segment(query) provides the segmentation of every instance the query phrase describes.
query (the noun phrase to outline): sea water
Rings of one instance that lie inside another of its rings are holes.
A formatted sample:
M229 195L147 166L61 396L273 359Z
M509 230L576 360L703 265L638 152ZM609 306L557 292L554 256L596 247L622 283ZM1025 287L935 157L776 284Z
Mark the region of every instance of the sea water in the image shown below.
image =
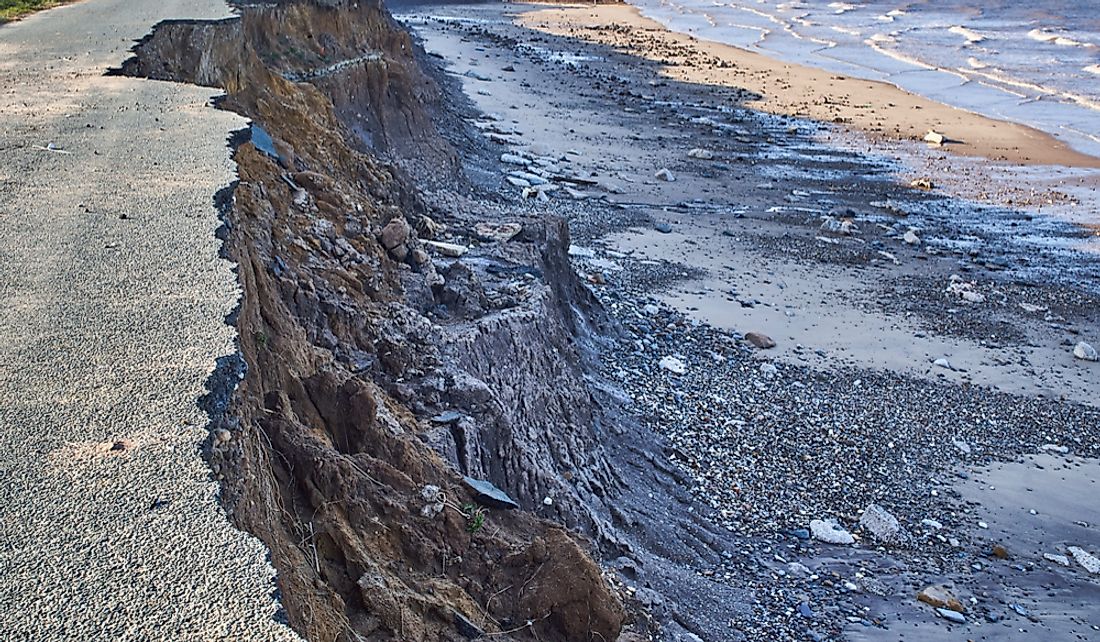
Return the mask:
M880 0L839 2L827 0L629 0L647 15L673 30L751 50L788 62L800 63L856 77L885 81L933 100L995 118L1026 124L1051 134L1080 151L1100 157L1100 0Z

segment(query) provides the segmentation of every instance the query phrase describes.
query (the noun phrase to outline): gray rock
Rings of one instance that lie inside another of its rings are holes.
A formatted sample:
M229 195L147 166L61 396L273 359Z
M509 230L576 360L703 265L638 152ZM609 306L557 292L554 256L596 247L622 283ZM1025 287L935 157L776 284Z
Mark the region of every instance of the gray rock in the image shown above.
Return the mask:
M655 176L658 180L666 182L675 182L675 177L671 171L666 168L663 168L655 173Z
M877 504L873 503L868 505L860 519L860 525L882 543L894 545L902 544L910 540L908 535L893 515Z
M954 623L961 624L965 624L967 621L965 616L961 613L949 609L937 608L936 613L942 618Z
M841 545L852 545L855 541L854 537L833 520L812 520L810 523L810 530L813 538L826 543Z
M745 340L754 346L761 349L768 349L773 348L777 345L775 341L763 333L755 332L749 332L744 335Z
M389 222L381 231L380 239L383 246L386 249L391 251L402 245L408 240L411 228L406 220L402 217L396 217Z
M464 476L464 481L475 493L474 498L477 502L488 507L506 509L515 509L520 506L504 492L488 481L475 479L468 476Z
M665 222L655 222L653 228L659 232L667 234L672 232L672 226Z

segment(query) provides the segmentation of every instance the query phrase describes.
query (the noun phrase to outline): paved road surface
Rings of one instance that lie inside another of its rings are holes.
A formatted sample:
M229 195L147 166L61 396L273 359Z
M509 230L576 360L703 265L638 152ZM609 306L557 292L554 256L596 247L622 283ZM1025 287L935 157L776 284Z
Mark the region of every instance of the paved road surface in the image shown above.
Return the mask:
M215 500L216 489L198 453L206 418L196 405L217 357L232 352L233 331L222 322L239 294L229 264L218 258L213 195L234 178L226 144L227 133L244 125L241 118L209 108L212 90L101 75L124 59L133 43L164 18L224 18L228 8L217 0L86 0L0 28L0 640L289 640L296 636L273 620L272 573L259 542L231 527ZM71 153L40 150L51 143Z

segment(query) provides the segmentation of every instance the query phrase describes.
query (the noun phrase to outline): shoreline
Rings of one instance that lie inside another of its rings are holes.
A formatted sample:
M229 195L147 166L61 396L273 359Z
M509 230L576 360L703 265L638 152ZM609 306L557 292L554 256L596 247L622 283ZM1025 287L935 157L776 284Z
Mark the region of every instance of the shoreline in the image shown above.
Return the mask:
M779 115L795 116L853 128L874 139L888 139L920 143L930 129L947 136L948 142L934 150L1014 165L1057 165L1076 168L1100 168L1100 158L1078 151L1045 132L1023 124L991 118L917 95L887 82L844 76L819 68L784 62L765 54L671 30L643 14L640 8L627 4L597 5L531 3L532 11L523 13L523 25L550 34L580 38L632 52L660 52L649 59L667 63L662 72L670 79L718 86L743 88L762 97L745 103L748 107ZM771 85L777 82L785 94L779 95Z

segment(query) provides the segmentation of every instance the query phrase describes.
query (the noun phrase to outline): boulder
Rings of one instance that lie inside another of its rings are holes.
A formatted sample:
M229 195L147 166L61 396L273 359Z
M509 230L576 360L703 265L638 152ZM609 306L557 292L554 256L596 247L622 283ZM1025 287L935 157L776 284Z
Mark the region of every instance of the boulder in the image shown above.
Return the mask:
M397 217L388 222L381 232L380 239L383 247L388 250L392 250L404 244L408 240L411 229L407 221L402 217Z
M930 130L924 135L923 140L936 145L942 145L947 141L946 137L942 134L934 130Z
M460 257L466 253L468 249L466 246L450 243L431 241L424 241L425 245L437 251L444 256L455 258Z
M693 148L688 153L688 157L690 158L702 160L711 160L715 157L711 151L701 148Z
M666 168L663 168L655 173L655 178L661 181L668 182L674 182L675 178L671 171Z

